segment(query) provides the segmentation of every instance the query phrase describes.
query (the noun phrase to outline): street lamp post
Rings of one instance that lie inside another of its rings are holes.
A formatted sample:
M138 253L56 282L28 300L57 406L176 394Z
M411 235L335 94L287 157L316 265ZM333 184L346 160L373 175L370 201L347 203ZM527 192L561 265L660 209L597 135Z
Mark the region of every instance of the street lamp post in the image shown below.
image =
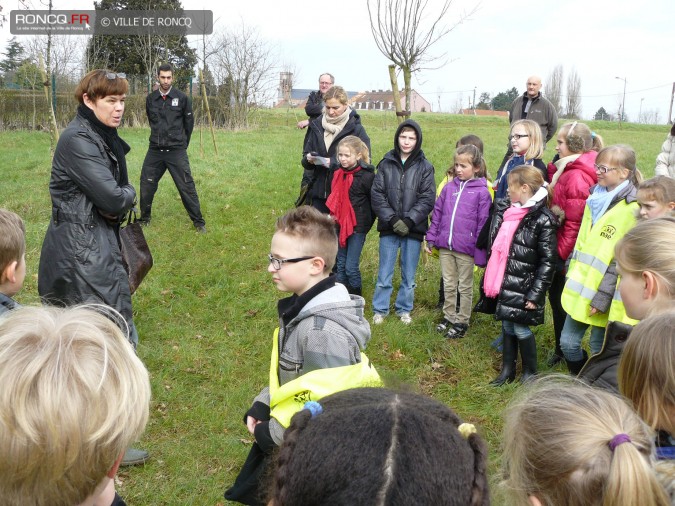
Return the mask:
M625 114L625 102L626 90L627 80L626 78L618 77L614 77L617 79L624 81L624 86L622 104L621 111L619 117L619 125L621 129L622 118Z
M645 97L641 98L639 112L638 118L638 122L641 123L642 121L641 111L642 109L642 105L645 98L643 98Z

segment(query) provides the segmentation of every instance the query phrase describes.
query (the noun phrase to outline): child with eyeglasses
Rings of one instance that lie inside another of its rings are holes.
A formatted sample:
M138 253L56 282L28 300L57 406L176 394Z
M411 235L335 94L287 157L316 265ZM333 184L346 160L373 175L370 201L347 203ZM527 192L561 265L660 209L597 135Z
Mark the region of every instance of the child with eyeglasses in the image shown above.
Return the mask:
M525 119L516 121L512 124L509 136L509 140L513 151L513 154L499 170L494 183L494 201L507 198L508 181L506 176L514 168L523 165L531 165L540 170L545 181L548 181L547 176L547 168L541 158L544 152L545 145L542 136L541 127L534 121Z
M618 277L615 258L615 247L619 240L635 225L638 205L636 199L638 185L642 178L636 166L636 156L633 149L626 145L614 145L602 149L598 154L594 165L599 183L591 189L591 194L587 200L579 232L567 271L567 278L561 297L562 306L567 314L561 335L561 347L570 372L574 375L579 374L589 355L581 347L581 341L586 331L590 326L590 350L593 355L602 349L606 327L609 321L633 325L638 322L628 317L617 288Z
M280 445L291 418L308 401L315 401L334 392L364 386L380 386L380 378L363 351L371 336L369 323L364 316L364 298L348 293L347 288L330 275L338 251L338 240L334 219L310 206L302 206L277 219L276 229L271 242L268 270L277 289L294 294L278 302L279 324L273 336L270 370L270 384L261 391L244 417L244 422L255 441L247 459L234 484L225 493L226 499L247 504L266 504L264 494L268 487L263 483L273 450Z

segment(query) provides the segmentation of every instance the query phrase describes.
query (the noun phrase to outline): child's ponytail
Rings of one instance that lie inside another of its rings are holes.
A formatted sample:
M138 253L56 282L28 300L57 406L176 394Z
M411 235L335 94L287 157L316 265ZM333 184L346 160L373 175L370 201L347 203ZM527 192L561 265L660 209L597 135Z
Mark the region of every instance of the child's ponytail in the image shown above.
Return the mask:
M622 433L614 436L607 442L610 452L612 453L605 488L603 506L623 506L628 505L655 506L669 506L670 502L654 471L651 459L651 447L643 447L637 442L633 442L631 437L627 434Z

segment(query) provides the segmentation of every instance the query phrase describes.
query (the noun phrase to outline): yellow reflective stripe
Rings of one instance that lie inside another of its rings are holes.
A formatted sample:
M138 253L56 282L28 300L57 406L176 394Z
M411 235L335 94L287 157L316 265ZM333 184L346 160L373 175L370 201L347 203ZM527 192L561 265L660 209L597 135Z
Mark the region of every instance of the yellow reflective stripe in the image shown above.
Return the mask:
M565 289L568 289L573 292L586 299L591 300L594 298L597 293L597 290L594 290L584 285L584 284L573 279L568 279L565 285Z
M577 253L574 257L578 262L587 265L592 268L604 275L608 268L608 264L597 257L593 255L579 251Z

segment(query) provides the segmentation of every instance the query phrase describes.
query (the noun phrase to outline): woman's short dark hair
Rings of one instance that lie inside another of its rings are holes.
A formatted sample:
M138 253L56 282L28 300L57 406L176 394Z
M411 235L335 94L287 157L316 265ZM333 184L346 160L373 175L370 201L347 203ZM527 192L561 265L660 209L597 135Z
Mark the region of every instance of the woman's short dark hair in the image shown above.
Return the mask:
M92 101L112 95L124 95L128 93L129 88L128 81L124 78L113 72L103 69L98 69L92 71L85 75L78 85L75 92L75 97L80 104L84 104L84 93Z
M304 506L320 504L372 504L405 505L409 504L488 505L489 501L486 467L486 445L471 426L461 427L458 416L444 404L424 396L381 388L358 388L333 394L320 400L323 412L314 416L305 408L293 416L279 452L274 478L271 502L275 506Z

